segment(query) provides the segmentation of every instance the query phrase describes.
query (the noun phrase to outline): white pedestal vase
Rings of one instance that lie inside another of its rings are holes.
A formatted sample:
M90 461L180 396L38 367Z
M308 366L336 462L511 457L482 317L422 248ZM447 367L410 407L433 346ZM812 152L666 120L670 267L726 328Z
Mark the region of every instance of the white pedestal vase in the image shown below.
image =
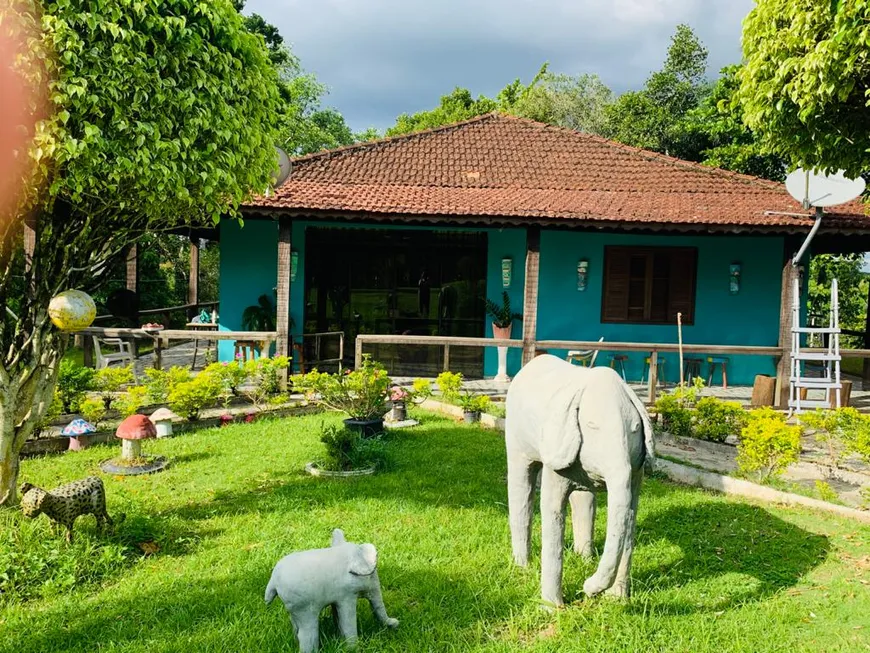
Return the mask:
M497 375L495 376L494 381L499 382L508 382L511 380L507 373L507 357L508 347L497 347L498 363ZM493 337L496 339L511 339L512 324L506 327L499 327L493 324Z

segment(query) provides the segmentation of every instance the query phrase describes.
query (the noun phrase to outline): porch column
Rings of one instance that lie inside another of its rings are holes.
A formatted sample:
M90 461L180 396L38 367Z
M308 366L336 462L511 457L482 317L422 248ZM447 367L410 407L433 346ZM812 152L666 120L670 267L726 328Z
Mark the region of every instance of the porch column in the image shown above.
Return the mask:
M190 256L189 279L187 298L187 304L198 304L199 259L199 240L195 238L190 238Z
M290 289L292 218L288 217L280 217L278 227L278 256L276 292L277 296L277 314L276 327L277 335L276 356L290 356L290 350L289 346L290 338L289 320L290 316Z
M134 244L129 247L126 258L126 288L131 291L138 293L138 248L136 244Z
M539 276L540 244L540 226L529 226L527 230L527 250L526 255L523 312L523 343L522 362L524 366L535 357L536 349L535 345L536 339L537 310L538 300Z
M790 254L791 248L787 238L784 253L785 262L783 264L780 309L780 321L778 345L784 352L777 365L777 378L775 399L777 408L787 408L788 404L790 384L790 357L793 320L792 315L794 281L798 273L796 266L792 265Z

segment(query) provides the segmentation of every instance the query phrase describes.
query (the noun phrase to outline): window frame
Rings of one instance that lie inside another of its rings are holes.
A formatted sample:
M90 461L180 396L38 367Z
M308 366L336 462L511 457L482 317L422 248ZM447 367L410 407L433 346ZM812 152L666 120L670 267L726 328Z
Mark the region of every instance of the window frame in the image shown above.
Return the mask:
M629 257L640 255L648 257L646 265L644 296L644 315L652 315L654 264L655 254L684 255L691 257L692 275L689 293L691 313L688 317L683 310L682 324L686 326L694 325L697 306L698 247L690 246L646 246L606 245L604 249L600 319L601 324L624 324L658 326L674 324L676 318L670 319L671 302L669 297L665 320L645 319L641 320L629 319L627 309L625 319L606 318L609 281L608 272L612 255L622 253ZM630 261L629 263L629 274L626 278L626 293L630 293ZM672 283L670 275L668 281Z

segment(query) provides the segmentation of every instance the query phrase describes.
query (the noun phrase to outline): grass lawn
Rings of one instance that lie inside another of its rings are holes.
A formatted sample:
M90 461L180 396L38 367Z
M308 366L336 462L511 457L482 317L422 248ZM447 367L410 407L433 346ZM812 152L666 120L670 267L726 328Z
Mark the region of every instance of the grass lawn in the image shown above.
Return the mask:
M360 604L360 651L446 651L854 651L870 649L870 527L809 511L751 504L649 478L643 488L634 571L635 594L630 604L584 599L580 587L593 566L566 554L565 591L569 607L553 615L539 609L538 556L527 571L512 566L507 519L504 452L500 434L425 414L425 425L392 435L390 469L374 477L325 481L304 475L303 464L319 455L318 426L339 417L317 415L215 429L144 444L147 451L173 457L171 469L149 477L106 478L110 513L128 515L113 538L100 537L90 516L81 520L73 549L50 535L46 517L19 526L18 514L0 514L0 575L21 537L45 543L17 553L20 564L40 564L31 598L0 597L0 652L263 652L296 650L288 617L279 603L265 607L262 596L275 561L293 550L328 545L332 527L342 527L351 541L375 543L380 553L379 570L388 612L401 621L397 632L379 628L366 604ZM81 453L23 462L22 479L47 487L95 472L97 461L118 454L120 447L99 446ZM340 651L330 620L323 617L324 651ZM602 546L604 512L599 510L597 542ZM68 587L70 575L80 577L75 587Z

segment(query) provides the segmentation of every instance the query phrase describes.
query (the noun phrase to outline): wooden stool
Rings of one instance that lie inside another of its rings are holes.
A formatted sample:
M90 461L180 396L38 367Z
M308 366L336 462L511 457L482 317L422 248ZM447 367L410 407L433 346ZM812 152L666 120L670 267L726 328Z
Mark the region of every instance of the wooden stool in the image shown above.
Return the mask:
M727 365L728 359L723 357L714 357L707 357L708 369L708 374L707 385L712 386L713 379L717 364L721 367L722 379L722 388L727 390Z
M259 350L259 343L247 340L235 340L234 355L234 360L241 360L244 364L250 356L251 361L255 359L255 355Z
M627 382L625 366L625 361L628 360L628 356L620 354L611 354L610 357L610 367L614 369L617 363L618 363L623 380Z
M685 383L690 385L693 379L697 377L701 377L701 366L703 359L691 357L684 359L684 377Z
M660 357L657 362L657 385L666 383L665 374L665 359ZM649 376L648 376L650 369L651 355L644 358L644 365L642 377L642 383L649 383Z

